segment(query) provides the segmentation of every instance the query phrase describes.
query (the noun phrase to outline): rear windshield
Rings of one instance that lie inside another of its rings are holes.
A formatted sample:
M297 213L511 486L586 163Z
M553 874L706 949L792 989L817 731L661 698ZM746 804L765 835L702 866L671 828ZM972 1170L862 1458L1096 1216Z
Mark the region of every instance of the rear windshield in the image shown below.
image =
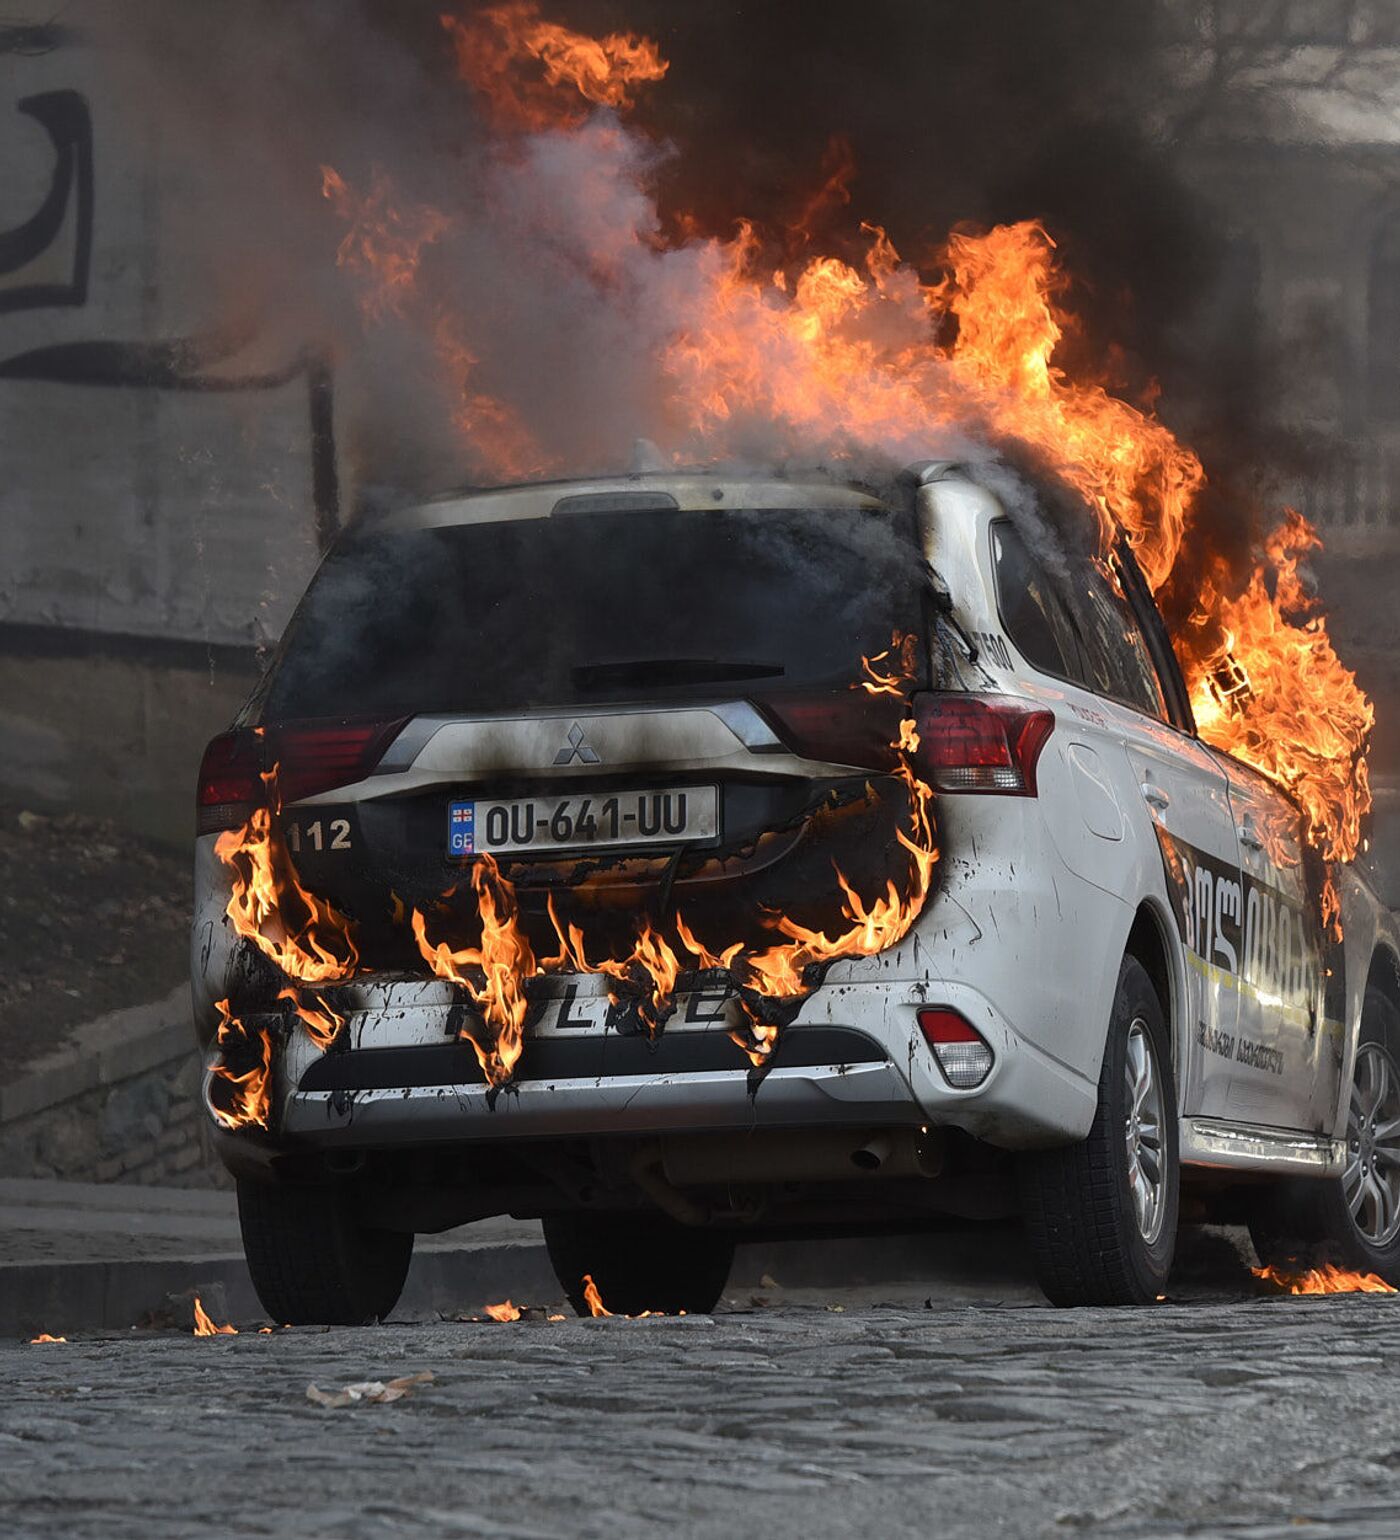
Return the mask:
M861 677L860 659L889 647L893 632L921 631L922 581L909 518L894 511L843 509L595 512L507 522L377 533L347 538L326 559L294 616L265 698L264 719L430 712L475 713L679 694L760 695L793 687L845 687Z

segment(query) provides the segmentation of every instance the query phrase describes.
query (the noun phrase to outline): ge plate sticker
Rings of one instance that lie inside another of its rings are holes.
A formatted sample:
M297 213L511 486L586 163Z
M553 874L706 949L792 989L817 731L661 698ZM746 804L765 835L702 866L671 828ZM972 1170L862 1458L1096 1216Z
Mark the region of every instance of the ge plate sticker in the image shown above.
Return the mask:
M474 854L474 825L475 803L470 801L452 802L449 806L449 832L448 843L449 853L455 857Z

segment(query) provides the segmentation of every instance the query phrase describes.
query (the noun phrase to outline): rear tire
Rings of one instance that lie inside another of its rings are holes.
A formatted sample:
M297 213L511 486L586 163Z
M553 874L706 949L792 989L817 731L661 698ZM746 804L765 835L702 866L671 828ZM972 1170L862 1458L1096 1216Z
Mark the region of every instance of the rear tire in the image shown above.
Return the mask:
M1045 1294L1056 1305L1145 1305L1153 1303L1166 1287L1175 1247L1179 1181L1177 1109L1168 1038L1162 1005L1143 966L1129 955L1121 965L1099 1084L1097 1111L1087 1139L1078 1145L1023 1155L1018 1163L1022 1208L1034 1271Z
M584 1297L584 1275L591 1276L605 1309L616 1315L638 1315L647 1310L667 1314L711 1312L720 1299L731 1268L735 1246L733 1238L717 1231L682 1226L664 1217L651 1215L572 1214L545 1218L542 1225L551 1264L573 1310L582 1317L592 1313Z
M1260 1263L1289 1273L1326 1265L1378 1275L1394 1286L1400 1286L1400 1011L1388 997L1369 987L1365 996L1347 1124L1347 1170L1340 1178L1278 1182L1251 1217L1249 1228Z
M413 1249L413 1234L371 1229L359 1225L349 1191L335 1185L267 1184L240 1179L238 1186L239 1214L246 1258L256 1292L269 1316L278 1323L359 1325L385 1318L395 1306L402 1291Z

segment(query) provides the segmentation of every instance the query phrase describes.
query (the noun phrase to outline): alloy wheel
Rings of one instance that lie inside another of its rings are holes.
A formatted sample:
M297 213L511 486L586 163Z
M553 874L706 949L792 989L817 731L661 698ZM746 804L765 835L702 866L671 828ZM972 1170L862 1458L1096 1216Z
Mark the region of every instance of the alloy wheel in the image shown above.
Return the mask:
M1127 1114L1125 1120L1128 1181L1140 1233L1150 1246L1161 1234L1165 1207L1166 1179L1163 1128L1164 1121L1163 1084L1152 1036L1144 1019L1135 1017L1128 1030L1125 1064Z
M1343 1194L1354 1225L1367 1242L1377 1248L1387 1246L1400 1230L1400 1072L1389 1052L1379 1042L1365 1042L1358 1049L1347 1124L1347 1162L1342 1175Z

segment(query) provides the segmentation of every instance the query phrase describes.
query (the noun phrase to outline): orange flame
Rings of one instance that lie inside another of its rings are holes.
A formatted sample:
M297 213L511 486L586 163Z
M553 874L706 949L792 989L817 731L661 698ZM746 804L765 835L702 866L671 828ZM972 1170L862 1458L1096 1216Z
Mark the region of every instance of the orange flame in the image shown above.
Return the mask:
M917 664L917 636L913 633L901 633L896 630L890 647L872 657L861 656L861 667L867 678L851 686L873 694L886 694L900 698L906 693L909 682L915 677ZM883 669L877 668L876 664L884 664Z
M238 1335L237 1328L229 1324L218 1325L214 1322L203 1308L200 1298L196 1296L194 1300L194 1319L193 1336L206 1337L218 1335Z
M67 1339L63 1336L54 1336L46 1333L42 1333L37 1336L29 1340L31 1345L35 1344L50 1343L66 1343Z
M322 999L314 997L304 1002L296 990L289 987L280 992L276 998L290 1000L297 1016L301 1019L314 1043L323 1052L328 1051L336 1039L346 1019Z
M561 954L545 963L547 971L573 971L585 974L605 975L624 986L629 996L637 1000L638 1017L649 1035L654 1037L670 1012L672 998L681 965L677 954L661 933L645 918L632 952L627 957L590 963L586 956L582 929L575 924L561 925L552 893L548 897L548 911L561 945ZM622 998L623 990L614 989L609 992L615 1003Z
M1125 531L1149 584L1155 591L1170 574L1180 548L1192 503L1206 480L1198 457L1178 443L1167 427L1095 384L1072 383L1052 360L1066 324L1053 299L1065 286L1052 257L1054 242L1036 221L995 228L985 235L954 234L946 248L951 277L933 296L958 320L958 335L949 355L955 376L975 394L995 430L1034 446L1083 497L1099 519L1102 550L1110 550L1119 527Z
M1393 1294L1398 1290L1376 1274L1339 1269L1329 1263L1321 1267L1298 1272L1291 1272L1270 1266L1251 1269L1255 1276L1277 1287L1280 1291L1295 1295L1317 1295L1355 1293Z
M520 921L514 887L488 854L476 860L470 874L482 925L482 943L455 950L445 941L430 941L425 916L415 908L411 923L420 952L437 976L468 989L494 1039L481 1042L467 1026L461 1034L472 1043L489 1085L500 1086L510 1079L522 1053L528 979L546 974L576 972L609 977L612 1002L633 1001L641 1024L654 1037L667 1019L682 966L682 953L646 918L631 950L626 956L590 961L581 926L561 920L552 893L546 904L561 949L556 955L539 959ZM698 938L679 912L672 918L679 945L701 968L728 971L748 993L760 999L800 999L816 986L805 970L839 959L873 955L902 941L926 902L938 857L932 819L933 793L913 769L911 758L919 743L912 720L906 717L895 745L899 758L897 774L906 787L910 805L908 830L895 830L908 859L906 891L891 876L883 892L867 902L834 865L847 926L832 936L780 914L765 923L789 940L756 951L735 940L715 950ZM777 1043L778 1029L751 1001L743 1000L747 1030L730 1034L757 1068L767 1064Z
M605 1308L591 1274L583 1274L582 1281L584 1288L584 1298L593 1318L606 1317L611 1317L614 1313Z
M928 451L945 427L981 423L993 437L1025 444L1079 494L1096 518L1105 557L1122 530L1154 591L1176 572L1205 475L1199 459L1154 418L1095 384L1072 381L1053 359L1068 323L1056 302L1064 286L1049 235L1034 221L950 239L945 281L927 288L874 227L863 271L832 257L812 258L794 281L763 274L753 228L704 249L708 288L693 313L683 316L665 361L678 407L709 452L720 455L741 441L744 422L756 417L786 432L792 450L815 440L840 446L877 445L907 456ZM1296 564L1317 538L1301 516L1292 513L1269 540L1245 588L1229 584L1224 563L1201 589L1197 610L1175 640L1204 737L1283 783L1304 806L1312 842L1331 860L1350 860L1359 845L1359 821L1371 803L1362 753L1374 718L1370 704L1337 658L1321 616L1303 595ZM957 339L943 348L930 322L949 315L957 322Z
M389 314L402 315L404 302L414 287L424 248L439 239L451 222L441 211L426 205L411 206L398 199L388 176L378 167L373 169L369 190L363 194L356 192L333 167L322 165L322 194L350 226L337 248L337 264L362 279L359 303L364 320L371 323L383 321Z
M1304 811L1309 840L1334 859L1348 860L1359 849L1362 819L1371 802L1367 765L1360 752L1374 724L1374 708L1336 654L1315 601L1305 593L1298 572L1299 560L1322 543L1300 514L1290 511L1268 540L1263 561L1256 566L1245 591L1231 598L1208 582L1202 589L1198 625L1211 620L1223 636L1218 646L1201 659L1191 680L1193 708L1203 737L1264 772L1292 792Z
M1035 220L950 237L941 281L927 285L877 226L862 225L870 240L862 266L815 254L797 271L773 270L754 225L741 221L733 240L705 240L683 216L672 241L686 248L691 286L660 356L668 416L690 434L674 451L681 460L743 456L748 425L758 423L771 453L835 458L873 450L900 459L934 452L949 428L1024 445L1081 496L1097 522L1103 556L1123 531L1154 591L1181 573L1183 545L1189 538L1192 575L1203 566L1202 532L1191 525L1206 478L1199 458L1147 411L1113 395L1100 382L1071 379L1056 354L1073 321L1061 305L1066 286L1049 233ZM1302 596L1296 564L1317 539L1299 515L1289 514L1242 586L1219 562L1175 640L1204 737L1283 783L1303 805L1312 841L1332 860L1350 859L1370 797L1363 756L1373 710L1331 647L1323 619ZM653 42L627 33L594 39L541 20L533 0L507 0L464 19L443 15L461 74L483 94L496 127L579 132L589 103L626 108L638 83L662 79L668 67ZM413 285L423 247L442 232L438 211L395 208L382 177L359 199L330 171L324 188L352 225L340 247L343 264L378 274L372 310L383 314ZM439 350L461 396L458 423L487 460L506 473L534 474L548 465L519 413L468 383L477 359L459 323L439 321ZM608 226L578 258L603 275L617 272L619 244L663 261L669 250L645 219L628 231ZM834 151L834 162L789 250L810 241L812 222L848 196L850 166ZM938 340L951 322L957 334L950 344Z
M480 361L462 336L460 321L447 313L438 317L433 335L438 359L457 403L453 416L454 427L475 448L483 473L504 480L526 480L560 469L557 461L546 454L517 411L507 403L477 388L473 380Z
M842 913L850 925L834 936L803 926L787 915L778 917L776 928L792 942L741 958L743 984L757 995L773 999L801 997L812 989L805 972L813 965L844 958L872 956L899 944L921 913L931 887L938 854L932 820L933 792L914 772L909 756L918 748L918 736L911 720L905 719L897 746L900 751L899 773L906 783L910 799L910 833L898 829L895 836L909 858L908 878L903 892L891 876L884 893L867 902L858 894L837 865L835 873L844 898ZM752 1041L731 1033L757 1068L763 1066L776 1046L777 1030L749 1010Z
M449 217L433 206L412 204L398 197L388 176L375 167L368 193L358 194L333 167L322 166L322 191L349 226L337 249L337 265L355 275L359 285L358 304L366 325L379 324L391 315L402 318L414 291L425 248L438 241L452 227ZM456 403L452 421L459 432L476 446L482 471L501 480L534 478L558 467L542 450L514 407L480 389L476 377L480 361L464 336L459 319L444 310L431 317L431 329L439 367Z
M465 1026L462 1035L471 1041L489 1085L497 1086L509 1079L521 1054L523 1025L527 1007L524 981L538 972L532 947L520 924L513 886L501 875L494 858L483 854L471 868L471 885L476 896L483 930L481 945L454 951L446 942L431 943L426 935L426 920L419 909L412 912L412 928L421 953L436 975L466 988L493 1032L493 1041L484 1044Z
M1200 460L1147 410L1112 395L1101 382L1070 379L1058 352L1073 320L1061 306L1066 285L1050 234L1034 220L949 239L941 282L927 284L878 227L863 225L869 244L860 265L817 254L796 270L774 269L754 226L741 222L733 240L704 240L684 217L673 240L686 248L689 295L660 354L667 416L681 427L677 459L743 457L750 425L760 424L769 454L807 456L819 444L827 461L872 450L904 460L935 452L949 429L1029 447L1090 509L1105 559L1122 532L1154 591L1205 569L1195 610L1175 640L1204 737L1289 787L1305 811L1311 840L1328 858L1349 859L1370 797L1363 755L1373 709L1336 657L1322 619L1304 595L1297 564L1317 539L1297 514L1272 535L1244 585L1205 552L1206 534L1192 523L1206 478ZM613 995L640 996L643 1020L655 1031L667 1013L684 954L734 974L746 992L751 1031L741 1043L757 1065L769 1059L778 1031L752 1003L805 994L809 969L838 957L868 955L899 942L924 905L936 860L928 791L909 767L917 736L906 721L899 745L911 803L910 828L898 835L908 858L907 894L891 878L882 894L866 900L837 868L845 925L836 936L783 915L771 922L784 941L758 950L733 940L714 949L674 915L676 944L645 920L628 955L601 961L587 958L582 932L550 910L561 954L539 962L519 922L514 890L492 862L478 861L471 875L483 922L481 945L457 951L428 939L423 914L411 917L420 950L437 975L465 986L482 1010L492 1041L473 1042L490 1084L503 1084L518 1061L529 977L568 966L609 976ZM667 67L650 41L621 33L595 40L541 21L532 0L509 0L464 19L442 16L463 76L482 93L497 129L579 132L590 103L626 109L639 82L660 79ZM459 424L490 462L531 475L546 464L521 414L476 389L477 357L464 321L434 316L439 355L461 399ZM372 187L368 199L337 203L351 223L343 263L376 272L389 310L413 287L424 247L442 231L418 209L385 221L388 190ZM668 247L644 220L580 243L579 264L604 276L618 272L623 247L664 260ZM898 646L865 662L870 694L900 694ZM847 173L838 165L812 208L822 211L847 196Z
M230 1015L228 999L216 1003L222 1017L214 1038L221 1055L211 1069L210 1100L212 1114L221 1127L232 1130L250 1126L267 1128L269 1123L272 1049L268 1034L263 1029L253 1033L237 1018ZM256 1049L257 1059L245 1070L235 1073L229 1063L230 1056L239 1063L249 1058L249 1048Z
M439 17L455 46L459 73L482 97L496 129L535 132L577 125L587 113L590 104L624 111L632 106L635 86L662 79L669 68L652 41L632 33L616 33L595 39L541 19L534 0L510 0L480 11L465 21L447 13ZM532 73L534 64L542 65L542 76Z
M905 719L897 744L901 776L910 795L910 830L895 833L910 858L906 892L890 877L884 893L867 903L834 864L836 878L844 898L841 912L850 925L834 936L804 926L785 914L768 922L790 941L753 952L739 940L715 949L701 940L678 912L673 921L679 944L703 969L727 971L751 994L773 1000L805 997L814 986L804 972L809 966L844 958L868 956L897 944L907 933L926 901L938 855L932 825L932 792L913 770L910 757L919 744L912 720ZM628 986L626 993L639 996L638 1015L653 1036L668 1015L681 964L677 951L646 919L633 950L626 958L590 962L585 954L583 933L579 925L561 923L552 894L547 906L562 948L559 956L543 963L544 971L570 970L608 976ZM730 1033L757 1068L771 1058L779 1029L744 1001L747 1030ZM615 1003L623 991L610 990Z
M233 871L232 890L225 912L239 935L248 939L288 976L307 985L342 980L353 973L360 959L349 921L330 905L302 887L284 845L273 826L273 809L266 806L255 809L246 825L218 836L215 853ZM276 769L264 776L275 806Z
M512 1322L520 1319L523 1311L508 1299L500 1303L490 1304L485 1305L485 1314L493 1320L500 1322Z

